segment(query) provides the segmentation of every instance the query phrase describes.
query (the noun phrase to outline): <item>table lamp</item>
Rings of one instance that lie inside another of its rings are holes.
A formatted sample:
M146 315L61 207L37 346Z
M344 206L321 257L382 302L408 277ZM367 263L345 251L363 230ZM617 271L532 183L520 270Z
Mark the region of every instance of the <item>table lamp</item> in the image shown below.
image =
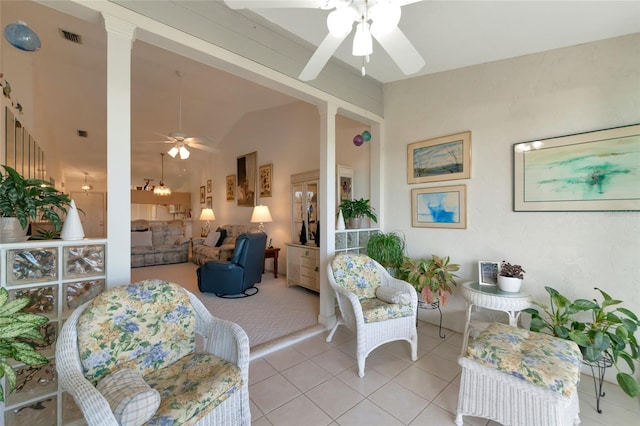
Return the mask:
M210 208L206 208L201 210L201 213L199 217L199 220L205 220L206 222L202 232L203 236L208 236L208 235L210 231L210 225L209 221L215 220L215 216L213 210Z
M264 222L272 222L272 218L269 211L268 207L264 205L255 206L250 220L253 223L259 223L259 230L264 233Z

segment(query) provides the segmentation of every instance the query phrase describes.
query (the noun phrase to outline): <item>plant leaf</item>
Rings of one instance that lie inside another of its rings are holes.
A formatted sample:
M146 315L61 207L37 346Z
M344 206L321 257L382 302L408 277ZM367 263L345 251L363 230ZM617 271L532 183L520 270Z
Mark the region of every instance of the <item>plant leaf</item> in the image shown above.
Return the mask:
M633 376L629 375L630 374L619 372L616 377L618 383L623 391L628 395L632 397L637 397L640 393L640 386Z

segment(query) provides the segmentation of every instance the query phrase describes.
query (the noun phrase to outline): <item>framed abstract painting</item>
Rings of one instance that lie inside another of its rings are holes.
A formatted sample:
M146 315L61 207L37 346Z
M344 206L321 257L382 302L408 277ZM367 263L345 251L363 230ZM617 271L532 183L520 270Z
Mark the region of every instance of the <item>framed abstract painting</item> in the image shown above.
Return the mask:
M467 179L471 177L471 131L464 132L409 144L407 154L407 183L410 184L462 179Z
M513 211L640 211L640 186L638 179L640 175L640 125L627 126L515 144L513 145L514 169L513 178Z
M412 204L412 227L418 227L465 229L466 229L466 185L457 185L455 186L416 188L411 190Z

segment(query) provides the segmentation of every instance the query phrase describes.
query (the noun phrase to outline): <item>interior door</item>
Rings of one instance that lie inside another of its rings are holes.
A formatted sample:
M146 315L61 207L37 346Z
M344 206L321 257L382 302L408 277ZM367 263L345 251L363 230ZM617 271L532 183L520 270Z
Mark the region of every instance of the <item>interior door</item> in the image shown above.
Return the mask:
M106 238L106 228L105 219L106 215L105 202L105 194L102 192L71 192L71 198L75 203L77 208L82 211L79 215L84 231L85 237L90 238Z

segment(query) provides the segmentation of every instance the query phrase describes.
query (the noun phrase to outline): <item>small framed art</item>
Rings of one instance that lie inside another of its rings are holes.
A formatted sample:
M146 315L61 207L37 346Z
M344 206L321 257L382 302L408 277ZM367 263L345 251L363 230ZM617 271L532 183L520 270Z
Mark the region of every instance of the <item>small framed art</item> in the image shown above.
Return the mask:
M479 281L478 281L480 285L497 285L497 280L499 269L499 262L489 261L479 261L478 264Z
M466 185L420 188L411 189L412 217L412 227L418 227L443 228L466 229Z
M235 192L236 190L235 185L236 179L236 175L228 175L225 180L226 184L226 200L229 201L234 201L235 199Z
M206 208L212 209L212 197L206 197Z
M212 180L207 180L206 189L207 191L205 192L210 193L212 192Z
M268 164L259 166L259 197L263 198L272 197L272 180L273 164L272 163Z
M200 189L200 203L205 203L205 186L201 186Z
M407 161L407 181L410 184L471 178L471 131L460 133L408 144Z

